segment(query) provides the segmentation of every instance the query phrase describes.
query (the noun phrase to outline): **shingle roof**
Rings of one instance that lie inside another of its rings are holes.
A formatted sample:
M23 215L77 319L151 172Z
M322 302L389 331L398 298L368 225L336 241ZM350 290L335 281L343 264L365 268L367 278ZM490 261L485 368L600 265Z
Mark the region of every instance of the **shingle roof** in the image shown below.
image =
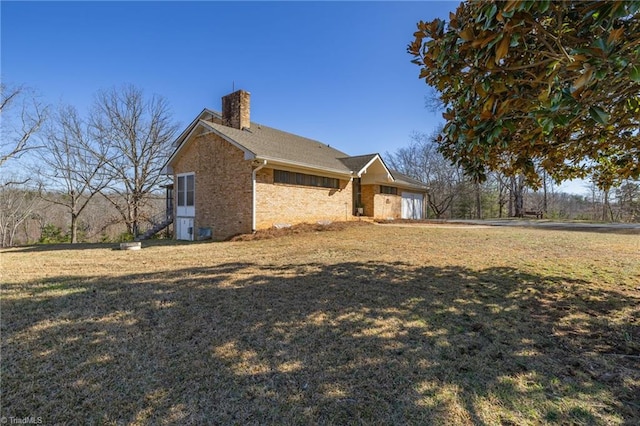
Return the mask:
M340 158L340 160L349 170L354 172L358 172L365 166L373 159L379 154L366 154L368 155L353 156Z
M401 183L410 185L415 186L419 186L425 188L428 186L426 184L422 182L412 178L395 170L390 170L391 173L396 183Z
M258 158L284 162L344 174L358 173L380 154L369 154L357 156L349 156L345 153L321 142L252 122L249 129L239 129L212 122L204 119L204 112L210 116L220 115L213 111L205 109L201 114L176 141L177 150L172 157L176 156L181 144L185 143L186 134L199 123L235 143ZM412 187L425 187L424 184L394 170L390 170L397 184Z
M318 141L296 135L252 122L250 129L238 129L207 121L203 121L207 126L224 135L246 148L258 157L277 159L318 168L327 169L347 173L351 170L339 159L348 157L347 154Z

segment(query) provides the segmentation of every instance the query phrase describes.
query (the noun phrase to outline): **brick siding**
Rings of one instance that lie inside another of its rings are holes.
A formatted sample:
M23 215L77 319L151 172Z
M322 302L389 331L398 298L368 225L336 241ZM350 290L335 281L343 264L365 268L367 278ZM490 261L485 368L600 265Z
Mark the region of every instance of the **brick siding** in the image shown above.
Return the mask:
M202 137L197 137L190 142L173 165L174 174L195 172L195 211L194 230L203 227L211 227L213 239L223 239L239 233L248 233L252 231L252 175L251 162L244 160L243 152L213 133Z
M362 201L364 205L364 215L378 219L397 219L401 218L401 195L386 194L380 193L380 185L362 185ZM401 190L397 190L400 194Z
M306 222L313 223L324 220L333 221L343 221L352 219L352 186L350 180L340 179L339 189L308 187L295 185L275 183L273 169L265 168L258 171L256 178L257 182L256 203L257 208L256 227L260 229L268 228L278 224L293 224Z

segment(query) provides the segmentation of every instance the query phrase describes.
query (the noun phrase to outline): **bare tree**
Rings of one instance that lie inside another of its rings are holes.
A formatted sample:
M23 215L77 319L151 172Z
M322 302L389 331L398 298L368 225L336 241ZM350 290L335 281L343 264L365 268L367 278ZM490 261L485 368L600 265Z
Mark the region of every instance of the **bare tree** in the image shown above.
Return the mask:
M496 189L497 193L498 215L499 219L503 217L505 213L504 211L505 207L509 201L510 197L509 189L510 185L510 181L508 177L504 174L500 172L492 172L490 174L495 182Z
M27 151L36 147L29 144L33 137L43 124L47 114L47 107L40 103L32 91L22 86L15 87L0 83L0 115L2 123L2 133L0 137L0 167L9 159L18 157Z
M620 221L633 222L640 221L640 181L635 181L630 179L624 181L619 187L615 189L615 193L619 210Z
M109 160L105 165L115 179L102 193L117 209L131 234L138 236L142 210L150 195L165 178L161 172L171 148L171 143L177 128L172 119L168 103L162 96L154 95L147 100L142 91L134 86L129 85L97 93L91 118L92 134L97 141L106 147Z
M41 180L41 189L46 186L47 191L40 190L41 197L51 203L63 206L70 216L70 243L78 243L78 219L93 197L105 188L110 183L110 176L105 169L105 165L108 160L105 148L90 139L86 123L79 117L75 108L71 106L60 106L56 112L51 122L47 127L42 150L38 150L38 170L37 174Z
M417 132L411 135L411 142L408 147L400 148L393 154L386 154L391 167L413 178L426 183L429 188L427 199L429 207L433 212L436 218L442 218L449 209L461 186L465 184L465 179L460 168L452 164L437 151L437 136L440 130L436 130L430 135Z
M38 200L37 193L32 189L22 185L10 181L5 184L0 184L0 246L5 247L14 246L16 234L22 224L29 219Z

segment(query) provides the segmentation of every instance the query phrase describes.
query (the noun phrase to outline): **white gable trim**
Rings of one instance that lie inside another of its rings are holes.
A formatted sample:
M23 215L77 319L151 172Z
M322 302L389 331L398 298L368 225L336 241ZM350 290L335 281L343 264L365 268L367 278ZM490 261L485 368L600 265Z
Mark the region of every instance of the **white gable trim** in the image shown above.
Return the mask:
M173 144L173 146L177 147L186 139L186 135L191 134L193 127L201 120L206 118L203 117L207 114L217 118L221 119L221 115L214 111L204 108L198 115L176 139Z
M395 180L384 162L379 154L375 154L375 156L363 167L356 173L358 177L362 177L362 174L366 173L367 169L375 162L378 161L381 163L387 174L387 179L392 182L395 181Z

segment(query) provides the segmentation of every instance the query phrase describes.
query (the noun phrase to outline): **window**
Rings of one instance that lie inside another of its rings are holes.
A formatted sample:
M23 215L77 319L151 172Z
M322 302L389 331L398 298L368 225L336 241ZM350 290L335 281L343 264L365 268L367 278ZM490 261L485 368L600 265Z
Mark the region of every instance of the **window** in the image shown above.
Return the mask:
M381 185L380 188L380 193L385 194L398 195L398 189L395 187L393 187Z
M339 189L339 179L306 174L279 170L274 170L274 182L295 185L317 187L332 188Z
M177 195L177 202L179 207L190 207L194 206L194 197L195 183L194 174L190 174L188 175L184 175L178 176Z

